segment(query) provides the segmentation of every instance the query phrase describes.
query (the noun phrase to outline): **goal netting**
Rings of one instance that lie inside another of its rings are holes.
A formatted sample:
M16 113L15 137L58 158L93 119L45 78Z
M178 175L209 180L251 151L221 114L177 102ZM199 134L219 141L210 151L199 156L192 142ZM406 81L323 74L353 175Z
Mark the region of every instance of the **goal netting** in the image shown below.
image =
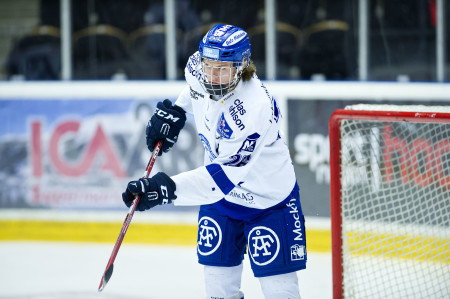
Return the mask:
M335 111L330 119L331 214L332 222L333 273L334 298L450 298L450 107L434 106L354 105Z

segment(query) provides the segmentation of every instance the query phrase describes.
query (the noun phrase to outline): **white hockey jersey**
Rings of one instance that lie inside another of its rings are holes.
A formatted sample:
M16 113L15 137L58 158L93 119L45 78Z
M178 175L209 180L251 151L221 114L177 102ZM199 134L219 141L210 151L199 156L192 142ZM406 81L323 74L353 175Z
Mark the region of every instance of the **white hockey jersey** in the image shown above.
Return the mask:
M239 217L246 213L252 213L253 209L262 210L276 205L285 200L297 185L293 165L289 155L287 146L280 136L280 122L281 114L275 100L255 74L251 80L246 82L240 81L234 90L217 101L210 99L210 95L203 89L198 80L200 63L200 56L197 52L189 58L185 71L187 85L176 101L176 105L182 107L186 112L194 115L197 131L205 149L204 166L171 177L176 183L176 196L175 205L203 205L222 201L228 207L236 207L233 215Z

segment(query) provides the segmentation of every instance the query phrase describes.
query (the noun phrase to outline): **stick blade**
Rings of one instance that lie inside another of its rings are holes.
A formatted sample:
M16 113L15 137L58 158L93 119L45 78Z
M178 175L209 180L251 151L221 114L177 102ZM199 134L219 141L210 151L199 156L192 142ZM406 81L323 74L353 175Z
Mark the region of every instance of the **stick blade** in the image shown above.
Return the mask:
M102 277L102 279L98 289L99 293L100 292L103 290L110 279L112 275L113 271L113 264L111 264L107 269Z

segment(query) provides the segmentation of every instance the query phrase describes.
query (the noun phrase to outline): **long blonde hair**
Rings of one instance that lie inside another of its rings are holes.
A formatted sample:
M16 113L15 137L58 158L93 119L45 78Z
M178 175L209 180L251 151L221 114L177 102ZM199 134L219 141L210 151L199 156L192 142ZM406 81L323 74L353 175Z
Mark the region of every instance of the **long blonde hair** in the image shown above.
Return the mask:
M251 59L250 62L248 66L242 71L242 75L241 76L243 81L249 81L252 77L253 75L256 71L256 67Z

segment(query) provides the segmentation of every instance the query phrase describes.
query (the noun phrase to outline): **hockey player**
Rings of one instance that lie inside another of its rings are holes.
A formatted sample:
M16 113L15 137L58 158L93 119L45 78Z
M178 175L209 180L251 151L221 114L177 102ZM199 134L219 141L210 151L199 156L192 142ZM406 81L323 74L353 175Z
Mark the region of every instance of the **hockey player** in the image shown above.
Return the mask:
M185 71L186 85L173 106L169 99L157 104L157 109L146 127L147 144L151 152L158 140L165 139L161 151L165 153L176 143L178 135L186 120L186 113L193 114L199 137L205 149L204 166L171 177L161 172L148 179L130 182L122 198L129 207L136 193L142 195L137 209L142 211L160 204L171 203L175 205L200 205L198 221L197 251L199 263L203 265L207 298L244 298L241 289L242 261L247 250L253 273L259 279L262 290L266 298L275 299L300 298L296 271L306 268L307 261L304 220L299 197L299 189L287 146L280 136L280 111L276 101L255 74L255 68L251 60L251 49L248 35L243 29L229 25L214 25L200 42L198 51L189 58Z

